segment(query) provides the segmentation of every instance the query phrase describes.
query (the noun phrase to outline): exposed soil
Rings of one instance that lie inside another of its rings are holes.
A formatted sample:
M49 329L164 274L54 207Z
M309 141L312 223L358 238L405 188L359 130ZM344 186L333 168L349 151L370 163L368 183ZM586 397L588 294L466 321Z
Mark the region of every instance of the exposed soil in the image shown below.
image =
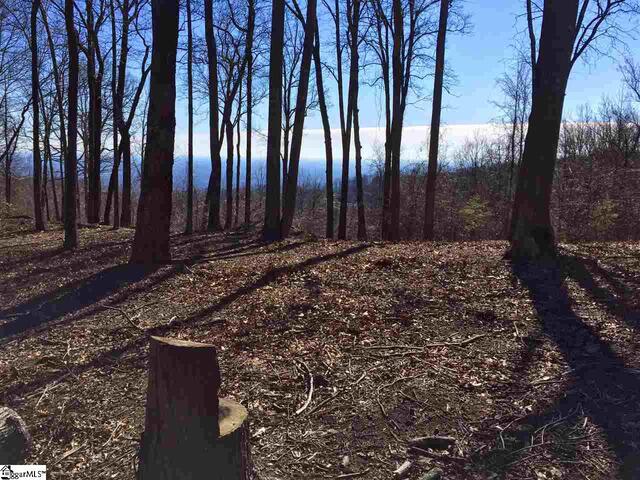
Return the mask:
M504 256L506 243L376 243L330 242L302 236L265 246L252 231L218 235L173 236L173 264L152 270L126 265L132 230L113 231L106 227L81 229L81 247L74 253L61 252L62 231L34 234L28 219L3 222L0 244L0 403L20 412L35 439L30 461L48 465L52 478L102 479L133 478L144 414L148 335L166 335L214 344L218 349L223 378L223 395L241 402L250 410L254 462L259 479L345 478L388 479L407 458L413 463L407 478L416 479L436 465L447 479L583 479L640 478L640 243L561 245L560 267L512 265ZM457 443L447 451L428 450L421 456L407 452L407 439L426 435L452 435ZM297 415L308 395L310 370L315 388L310 405Z

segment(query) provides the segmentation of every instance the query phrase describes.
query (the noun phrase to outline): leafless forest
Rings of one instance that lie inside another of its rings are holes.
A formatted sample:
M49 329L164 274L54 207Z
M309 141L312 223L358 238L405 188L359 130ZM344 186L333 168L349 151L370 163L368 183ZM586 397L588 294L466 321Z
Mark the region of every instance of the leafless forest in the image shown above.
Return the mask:
M498 114L483 131L453 145L442 117L447 98L466 80L449 65L450 42L471 33L475 20L461 0L0 0L0 407L0 464L46 464L51 478L224 479L370 478L449 479L640 479L640 340L640 57L629 46L636 40L640 3L636 0L521 0L511 53L491 99ZM597 68L603 58L614 61L625 85L567 115L564 100L578 63ZM305 172L305 134L312 114L322 120L324 173L319 176ZM407 111L418 103L430 128L419 153L406 150ZM376 96L383 140L372 146L362 145L372 91ZM197 128L203 121L207 131L206 183L198 185ZM176 158L182 133L186 133L186 155ZM177 118L186 119L185 132L176 130Z

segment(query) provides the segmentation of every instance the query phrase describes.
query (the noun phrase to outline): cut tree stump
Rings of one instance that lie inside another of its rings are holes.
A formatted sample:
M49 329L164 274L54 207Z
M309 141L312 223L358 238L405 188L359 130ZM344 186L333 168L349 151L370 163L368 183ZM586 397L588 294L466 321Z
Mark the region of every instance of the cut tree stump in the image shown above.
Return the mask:
M15 411L5 407L0 407L0 464L23 464L29 450L31 443L31 438L27 430L25 422L19 416Z
M138 476L139 480L249 480L252 472L249 447L248 416L247 410L239 404L230 400L217 398L221 380L215 347L211 345L151 336L149 356L149 373L146 410L145 429L142 436Z

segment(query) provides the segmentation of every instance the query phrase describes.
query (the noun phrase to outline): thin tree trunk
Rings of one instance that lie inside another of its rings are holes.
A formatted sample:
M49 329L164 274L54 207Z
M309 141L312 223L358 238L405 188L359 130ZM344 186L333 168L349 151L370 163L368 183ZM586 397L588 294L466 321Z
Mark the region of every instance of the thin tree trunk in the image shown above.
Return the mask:
M429 154L427 177L426 182L425 215L423 230L423 238L426 240L433 240L434 236L435 202L436 183L437 177L439 145L439 139L441 118L444 70L445 68L446 36L449 6L449 0L441 0L439 24L436 51L436 61L430 133Z
M316 78L316 83L318 94L318 99L323 127L326 162L326 187L326 238L333 238L334 234L334 212L333 173L333 157L331 132L327 107L323 83L322 66L320 54L320 39L317 18L316 19L315 35L314 58Z
M179 18L178 0L152 0L153 46L147 127L147 144L142 175L141 192L136 221L136 229L130 262L149 264L167 262L171 260L170 245L170 224L172 205L172 174L175 136L176 60Z
M286 180L286 187L284 191L284 198L283 213L281 223L281 235L284 239L290 233L295 213L299 167L304 123L306 114L308 91L316 25L316 0L307 0L307 14L297 95L292 140L289 171Z
M187 214L185 230L186 235L193 233L193 71L193 39L192 30L191 7L191 0L186 0L187 28L188 35L187 58L188 94L188 169Z
M389 240L399 241L400 233L400 154L403 118L401 104L403 80L402 47L402 41L404 37L402 4L400 0L393 0L393 9L394 37L392 56L393 82L393 108L391 134L391 164L390 187L390 217Z
M265 210L265 216L263 236L266 241L273 241L281 239L280 232L280 150L282 115L282 69L283 59L285 4L284 0L272 0L272 24L270 54L269 85L269 105L267 151L267 176Z
M236 125L237 131L236 154L236 181L235 200L236 210L235 208L234 226L238 225L239 218L240 204L240 177L241 157L240 153L241 149L241 133L240 128L241 124L242 92L241 87L239 93L238 98L238 116Z
M244 220L247 225L251 222L251 218L252 168L252 154L251 150L252 144L252 100L253 58L253 44L255 25L255 7L254 0L248 0L248 9L247 48L247 93L246 97L247 107L247 118L246 123L247 127L246 138L246 157L245 161L246 165L245 182L245 207L244 212L245 218Z
M42 207L42 166L40 146L40 123L39 119L40 101L39 92L40 88L39 79L39 70L38 47L37 37L38 33L37 17L40 6L40 0L33 0L31 12L31 29L32 91L33 113L32 127L33 147L33 189L34 205L35 227L37 231L44 231L46 228Z
M116 64L117 60L116 31L114 0L110 0L110 4L112 25L112 70L111 89L113 101L113 163L114 183L113 187L114 203L113 228L117 230L120 226L120 210L119 187L119 171L120 155L118 139L118 129L119 117L121 114L121 109L119 105L119 101L117 87L117 68ZM108 221L108 214L105 213L106 220Z
M207 190L206 200L209 206L207 227L207 231L219 231L223 228L220 223L221 168L220 145L218 130L219 126L218 93L217 52L213 22L212 0L204 0L205 18L205 34L207 47L208 69L209 109L210 150L212 169Z
M227 229L231 228L233 217L233 157L234 153L233 134L233 125L230 120L225 123L227 155L226 162L226 193L225 191L226 197L225 224L224 228Z
M340 15L339 0L335 0L335 33L336 43L337 77L338 96L340 120L342 145L342 158L340 200L340 204L338 224L338 239L342 240L346 240L348 202L349 168L350 134L351 128L350 123L351 117L348 113L345 119L344 102L344 92L343 83L341 39L340 30Z
M571 68L572 51L576 35L576 24L579 4L578 0L566 0L562 2L545 2L540 40L538 59L534 69L534 84L531 110L522 161L515 195L511 231L512 256L516 258L533 258L555 255L556 249L555 240L550 215L551 194L566 88Z

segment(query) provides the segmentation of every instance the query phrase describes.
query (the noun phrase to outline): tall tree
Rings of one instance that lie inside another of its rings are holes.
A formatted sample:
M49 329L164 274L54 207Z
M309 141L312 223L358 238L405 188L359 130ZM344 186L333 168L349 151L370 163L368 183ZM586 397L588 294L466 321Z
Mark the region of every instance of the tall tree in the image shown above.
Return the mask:
M307 14L297 94L290 160L290 166L285 185L283 211L281 222L281 234L283 238L289 235L292 225L295 212L300 157L304 124L307 108L307 101L311 64L313 53L316 23L316 0L307 0Z
M120 228L120 208L119 185L119 175L120 153L118 139L118 129L119 117L122 112L119 102L117 79L117 42L116 17L114 5L114 0L110 0L111 32L111 38L112 42L111 46L112 54L111 90L113 109L112 115L113 125L112 139L113 143L113 173L114 179L113 188L114 208L113 225L114 229ZM105 213L105 221L108 222L108 213Z
M616 20L632 13L640 13L640 6L634 0L602 0L594 4L586 0L568 0L561 2L545 0L543 9L539 43L532 76L533 80L532 103L524 149L515 195L511 224L511 255L515 258L537 258L555 255L556 247L550 212L552 185L555 168L565 94L570 73L574 63L602 37L616 40L615 34L624 31ZM532 61L535 57L535 34L529 20L529 33L532 40ZM527 8L531 9L532 0L527 0Z
M325 172L326 206L326 238L333 238L334 234L334 214L333 173L333 156L331 130L330 126L324 86L322 70L323 68L320 55L320 39L319 30L316 17L314 54L314 64L316 79L316 86L318 94L318 101L323 127L326 162Z
M280 240L280 166L282 107L282 78L285 11L285 0L272 0L272 22L270 51L268 129L267 144L267 176L265 210L265 216L263 234L264 239L268 241Z
M185 233L190 235L193 231L193 138L193 46L192 18L191 13L191 0L186 0L187 30L187 71L188 93L188 168L187 205Z
M147 140L142 175L141 193L138 208L135 235L130 262L147 264L168 262L171 258L169 241L172 204L172 177L175 134L176 65L179 13L178 0L152 0L153 42L148 116L147 121Z
M30 37L31 43L31 62L32 97L33 111L32 115L33 157L33 188L34 206L35 228L39 231L44 231L46 226L43 214L43 199L42 194L43 190L42 179L42 164L40 146L40 86L39 77L38 38L38 12L40 8L40 0L32 0L31 17L31 33Z
M213 22L213 0L204 0L205 34L207 50L208 68L209 129L211 165L212 169L209 180L206 199L209 208L208 210L207 231L218 231L222 229L220 221L221 168L220 150L221 146L219 138L218 83L218 70L217 61L218 55Z
M438 32L436 48L436 61L433 94L431 123L430 128L429 153L427 177L426 182L425 209L425 216L423 230L423 238L426 240L433 240L434 236L435 202L436 185L438 164L439 142L445 63L445 48L449 7L449 0L441 0L440 5L440 12Z
M245 224L251 223L252 162L252 133L253 71L253 63L254 59L253 50L253 41L254 43L256 13L254 0L248 0L247 32L246 49L247 60L246 99L246 148L245 161L246 167L245 178L245 199L244 220Z
M63 198L64 208L64 249L72 249L78 246L77 212L76 203L78 194L77 187L77 128L78 106L78 79L79 75L78 42L74 19L74 0L65 0L65 23L66 27L69 63L68 68L68 81L67 148L65 154L65 193Z

